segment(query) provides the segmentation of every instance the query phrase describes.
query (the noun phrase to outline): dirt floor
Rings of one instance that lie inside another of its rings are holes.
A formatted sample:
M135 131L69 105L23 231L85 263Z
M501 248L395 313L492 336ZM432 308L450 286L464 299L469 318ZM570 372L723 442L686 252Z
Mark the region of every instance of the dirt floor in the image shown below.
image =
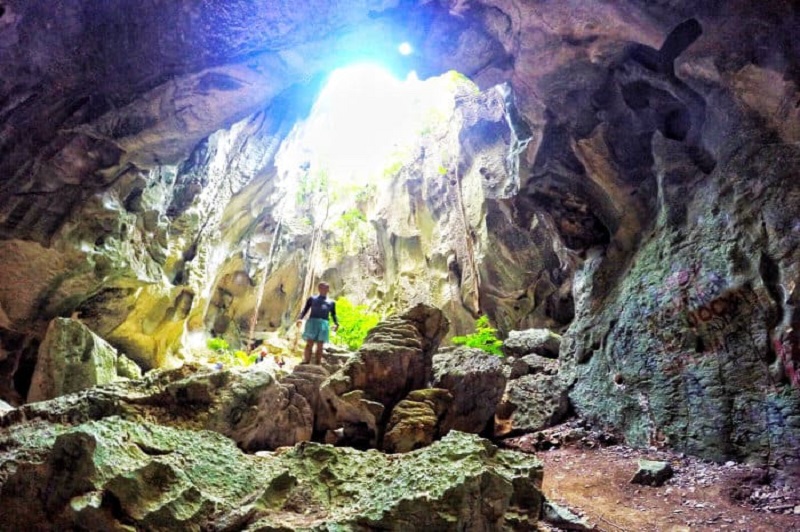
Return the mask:
M761 471L739 464L715 464L663 450L636 450L620 445L602 446L592 443L592 448L573 442L543 451L535 451L544 464L543 490L547 499L569 509L600 530L641 532L648 531L800 531L800 489L794 489L778 479L770 481ZM638 468L639 458L671 462L675 475L660 488L631 484L630 480ZM510 447L532 452L535 443L523 437L507 443ZM545 526L545 530L561 530Z

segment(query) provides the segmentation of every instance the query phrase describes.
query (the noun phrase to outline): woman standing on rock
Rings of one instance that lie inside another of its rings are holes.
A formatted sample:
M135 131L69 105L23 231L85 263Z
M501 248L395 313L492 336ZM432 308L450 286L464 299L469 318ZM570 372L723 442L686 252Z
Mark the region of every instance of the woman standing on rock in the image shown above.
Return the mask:
M306 341L302 364L311 364L312 344L316 344L314 363L320 366L323 352L323 344L329 341L329 316L334 321L333 332L337 330L339 325L335 309L335 301L327 297L329 286L326 282L320 282L318 286L319 295L308 298L297 320L298 328L307 313L311 311L310 316L305 325L303 337Z

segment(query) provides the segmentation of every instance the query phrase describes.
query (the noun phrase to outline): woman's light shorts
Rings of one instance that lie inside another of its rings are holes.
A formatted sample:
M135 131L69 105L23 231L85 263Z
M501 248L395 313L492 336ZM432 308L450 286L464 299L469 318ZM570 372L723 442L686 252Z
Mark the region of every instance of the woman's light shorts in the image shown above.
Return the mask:
M305 324L304 331L302 336L304 340L311 340L317 342L329 342L329 331L330 329L328 320L317 318L309 318Z

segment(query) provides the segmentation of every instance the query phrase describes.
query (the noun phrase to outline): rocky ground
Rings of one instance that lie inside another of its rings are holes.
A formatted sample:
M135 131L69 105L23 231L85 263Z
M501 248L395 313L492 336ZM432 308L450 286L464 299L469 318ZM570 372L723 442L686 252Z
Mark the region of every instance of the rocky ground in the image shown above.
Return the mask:
M548 500L569 508L599 530L610 531L771 531L800 530L800 492L786 484L786 479L771 478L761 469L735 463L715 464L672 451L652 448L636 449L615 443L612 436L588 429L573 421L546 431L508 440L506 446L536 453L545 465L543 491ZM639 459L669 462L675 473L663 486L654 487L631 484L630 479L637 470ZM555 530L559 528L542 524L542 529Z

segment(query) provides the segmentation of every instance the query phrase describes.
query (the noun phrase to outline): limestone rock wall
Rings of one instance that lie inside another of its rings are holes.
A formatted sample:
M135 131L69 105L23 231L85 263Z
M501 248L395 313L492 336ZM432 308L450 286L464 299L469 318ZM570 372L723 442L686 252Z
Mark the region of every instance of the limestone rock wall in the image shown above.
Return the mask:
M506 13L508 25L493 28L508 50L523 48L511 74L519 108L535 136L526 155L527 179L521 184L525 203L543 213L577 265L574 286L576 315L562 343L560 376L571 381L570 399L578 413L622 430L630 442L640 445L668 445L716 460L738 459L790 468L798 462L798 400L795 293L798 253L796 233L798 152L797 146L798 46L780 35L798 28L797 13L781 2L757 7L743 3L701 6L677 2L646 9L639 3L561 5L549 11L532 4L511 9L506 2L490 2ZM619 16L628 5L635 16Z
M113 347L90 331L78 321L60 318L53 320L39 349L36 367L32 378L31 387L26 400L31 402L49 399L95 386L110 383L118 378L119 355ZM123 372L128 368L123 361Z
M12 2L2 5L0 39L4 47L0 105L3 131L0 145L0 263L0 388L4 397L18 404L27 392L41 339L51 318L74 316L144 368L175 366L191 356L193 336L200 347L216 322L227 296L211 288L218 266L231 250L217 238L221 211L244 185L264 175L290 114L297 111L279 96L307 86L325 58L335 52L328 41L335 33L347 41L370 11L379 12L392 6L392 2L361 2L335 8L322 4L302 10L285 3L259 7L232 4L208 6L190 0L165 6L130 4L86 7L75 3ZM308 21L329 10L310 33Z

